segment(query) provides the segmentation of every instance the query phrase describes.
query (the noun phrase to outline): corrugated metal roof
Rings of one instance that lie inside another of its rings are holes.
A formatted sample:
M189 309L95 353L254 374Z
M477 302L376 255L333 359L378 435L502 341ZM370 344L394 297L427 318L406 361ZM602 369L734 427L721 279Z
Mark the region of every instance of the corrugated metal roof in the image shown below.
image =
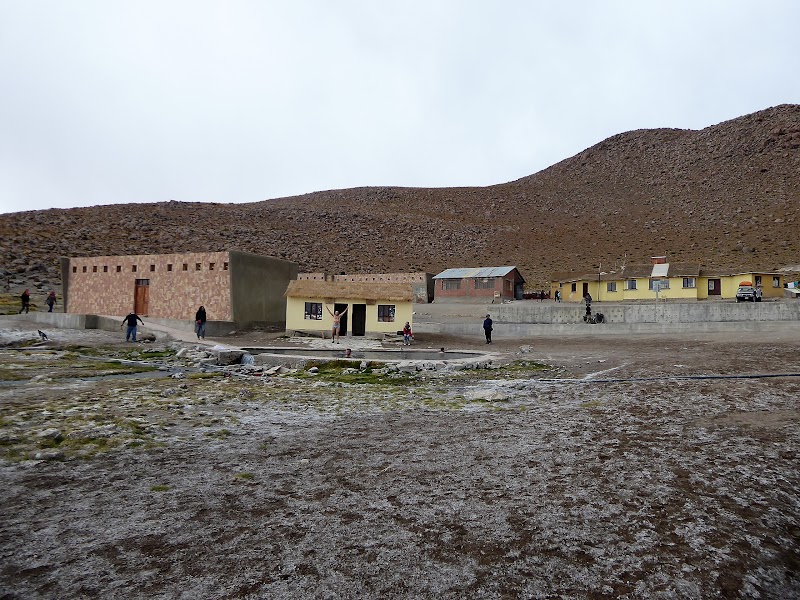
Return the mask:
M652 270L651 277L667 277L669 269L669 263L658 263L653 265Z
M435 276L434 279L458 279L467 278L490 277L501 277L506 275L517 268L514 266L503 266L499 267L456 268L448 269Z

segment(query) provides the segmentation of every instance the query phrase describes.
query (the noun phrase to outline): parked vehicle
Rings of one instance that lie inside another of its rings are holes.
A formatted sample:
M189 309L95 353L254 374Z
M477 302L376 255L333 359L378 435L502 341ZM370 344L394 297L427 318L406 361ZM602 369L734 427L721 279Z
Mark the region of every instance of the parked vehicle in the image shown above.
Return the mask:
M747 281L742 281L737 289L736 298L736 302L746 301L756 302L756 293L753 287L751 282Z

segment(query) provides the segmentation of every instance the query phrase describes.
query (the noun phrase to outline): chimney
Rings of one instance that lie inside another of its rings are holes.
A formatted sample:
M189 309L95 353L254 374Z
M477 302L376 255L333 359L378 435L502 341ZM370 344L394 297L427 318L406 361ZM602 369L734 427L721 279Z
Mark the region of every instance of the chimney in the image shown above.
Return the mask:
M655 265L656 264L666 264L667 262L667 256L652 256L651 259L651 264Z

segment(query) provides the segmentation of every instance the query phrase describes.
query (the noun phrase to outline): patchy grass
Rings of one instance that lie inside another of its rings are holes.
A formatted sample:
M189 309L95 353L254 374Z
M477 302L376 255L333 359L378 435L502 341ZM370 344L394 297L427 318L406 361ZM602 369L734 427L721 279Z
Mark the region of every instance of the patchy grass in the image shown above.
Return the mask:
M238 473L233 476L236 478L246 480L251 480L255 479L255 475L253 473L247 472L241 472L243 473Z
M229 429L221 429L219 430L206 432L204 436L219 439L226 439L233 434Z
M160 484L158 485L154 485L150 487L150 491L155 492L165 492L170 490L170 485Z
M342 360L324 362L310 361L306 366L306 370L298 373L294 376L300 379L307 379L311 378L334 383L357 384L367 384L401 386L407 385L414 378L409 374L394 372L380 372L379 370L384 368L383 364L368 363L366 369L360 370L361 361ZM312 367L318 367L318 373L314 374L307 372ZM356 372L345 373L350 369L354 369Z

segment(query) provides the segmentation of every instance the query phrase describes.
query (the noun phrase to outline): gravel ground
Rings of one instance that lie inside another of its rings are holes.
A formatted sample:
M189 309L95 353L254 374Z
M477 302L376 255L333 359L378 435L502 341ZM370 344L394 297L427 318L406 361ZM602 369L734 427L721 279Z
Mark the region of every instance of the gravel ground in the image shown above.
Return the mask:
M720 334L605 339L601 337L497 341L492 350L506 352L507 364L489 370L437 373L363 384L351 383L346 376L291 373L279 377L145 378L144 374L84 380L72 376L89 358L63 344L82 344L112 355L130 348L104 332L56 332L60 342L22 352L0 349L0 358L17 378L0 384L0 490L0 598L800 598L800 400L797 331L789 330L767 337ZM478 348L481 337L418 336L419 347ZM19 343L32 329L22 323L0 331L0 341Z

